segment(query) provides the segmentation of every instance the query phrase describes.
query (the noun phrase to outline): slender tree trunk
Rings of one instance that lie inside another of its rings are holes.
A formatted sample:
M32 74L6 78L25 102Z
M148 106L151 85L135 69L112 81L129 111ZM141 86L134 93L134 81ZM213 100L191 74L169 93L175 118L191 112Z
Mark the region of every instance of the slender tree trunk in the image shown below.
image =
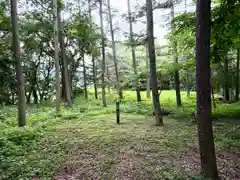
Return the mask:
M196 71L197 93L197 109L198 131L199 145L200 149L201 165L201 169L204 176L208 178L214 179L214 180L218 178L214 143L212 127L211 97L211 87L210 78L211 74L210 69L210 43L211 23L210 19L211 15L210 16L211 6L211 0L197 0L197 11L196 9L197 14L196 43Z
M31 100L32 89L30 89L30 90L26 96L27 102L27 104L30 104Z
M84 85L84 95L85 99L88 99L88 95L87 84L86 69L85 62L84 53L82 56L83 60L82 58L83 62L83 71Z
M34 104L38 104L38 97L37 92L35 87L34 86L32 90L34 99Z
M148 43L146 38L146 68L147 72L146 79L146 84L147 82L146 87L147 91L146 92L146 96L149 100L151 97L150 98L151 94L150 96L151 91L150 78L151 78L150 75L149 60L148 46L147 43ZM145 28L148 29L148 25L146 24L147 27ZM146 21L147 19L147 14L146 16Z
M63 69L63 64L61 68L60 67L61 71L61 75L62 74L60 82L61 81L60 85L61 84L60 90L61 90L60 96L61 98L61 100L66 101L66 97L65 86L64 74Z
M146 0L147 10L147 31L148 49L150 60L151 81L152 89L152 95L155 112L156 125L159 126L159 125L163 125L163 119L161 115L161 108L159 99L158 88L157 78L156 67L156 63L155 46L154 42L153 25L153 15L152 0Z
M98 94L97 85L96 72L95 59L96 58L92 57L92 61L93 71L93 81L94 87L95 99L98 99Z
M96 70L97 72L95 64L95 59L93 55L92 56L92 69L93 69L92 71L93 77L94 91L95 95L95 99L98 99L98 93L97 86L96 73L97 75ZM91 0L88 0L88 9L89 17L92 21L91 8Z
M107 82L108 94L112 93L110 91L110 76L107 62L106 64L106 72Z
M237 62L236 69L237 67L236 72L237 72L236 75L236 83L235 84L236 86L235 89L236 87L235 92L236 90L235 94L236 92L235 97L236 101L239 101L239 72L240 58L240 48L238 48L237 51Z
M149 69L150 69L149 66L149 60L148 47L146 43L146 67L147 73L146 80L147 86L146 84L147 87L146 96L149 100L150 98L150 90L151 92L150 83L150 77L151 79Z
M17 85L18 105L18 118L19 126L21 127L26 125L26 112L25 114L26 109L25 94L24 85L25 85L23 73L23 68L21 64L22 63L21 60L20 56L21 56L20 48L19 33L18 26L17 7L17 0L11 0L11 9L12 29L12 43L13 59L16 65L16 73Z
M186 89L187 97L191 96L190 95L190 78L188 72L186 75Z
M179 108L182 104L181 100L180 87L179 72L177 68L174 73L175 87L176 95L176 99L177 105ZM173 52L173 62L176 64L178 64L178 60L177 47L177 43L174 39ZM171 16L172 20L171 25L172 31L174 34L175 30L175 26L173 21L174 19L174 5L172 2L171 12Z
M224 97L225 101L229 101L230 99L229 87L228 78L228 58L227 54L224 58L224 74L225 78L224 89Z
M137 71L137 66L136 59L135 48L133 44L131 44L132 55L133 67L135 76L136 80L135 78L135 84L134 82L136 90L137 100L139 103L141 100L141 96L139 86ZM130 34L131 43L133 43L134 42L133 35L132 17L131 9L130 4L130 0L128 0L128 16L129 20Z
M57 12L58 19L59 35L60 46L61 52L62 65L63 71L63 75L62 73L63 78L62 79L64 83L62 85L64 89L65 97L66 98L64 98L67 103L67 107L72 107L72 103L71 96L69 80L68 67L68 65L65 54L65 48L64 37L63 30L61 28L61 11L59 7L58 8L58 14Z
M112 43L112 49L114 64L116 79L116 85L120 100L121 99L123 98L122 95L122 94L119 81L118 63L116 55L116 50L115 43L114 32L113 28L112 19L111 9L110 0L108 0L108 10L109 18L110 28Z
M187 71L186 78L186 87L187 97L191 96L190 95L190 78L188 73ZM184 0L184 5L185 13L187 13L187 0Z
M56 109L57 115L60 111L60 75L59 58L59 52L58 31L59 33L58 24L58 7L57 0L53 0L54 14L54 43L55 49L54 53L55 63L55 70L56 86Z
M106 101L105 83L105 40L103 26L103 15L102 0L99 1L100 5L100 8L99 13L100 17L101 29L102 40L101 44L102 54L102 70L101 68L102 72L101 76L102 84L102 103L105 108L107 106Z

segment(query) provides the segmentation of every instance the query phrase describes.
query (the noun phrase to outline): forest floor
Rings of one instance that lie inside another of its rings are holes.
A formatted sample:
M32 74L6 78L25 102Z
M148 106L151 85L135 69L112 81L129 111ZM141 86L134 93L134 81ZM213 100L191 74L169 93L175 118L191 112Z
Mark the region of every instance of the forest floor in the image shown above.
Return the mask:
M0 179L24 179L43 180L47 179L64 180L106 179L125 180L134 180L147 179L151 180L168 179L177 179L181 180L188 179L199 179L200 161L199 156L196 125L191 124L190 120L181 118L189 116L181 113L176 120L176 114L170 117L164 117L164 127L156 127L154 119L149 116L151 109L149 104L131 102L130 97L125 97L125 101L121 105L121 121L120 125L116 124L115 111L115 107L113 103L106 108L102 108L98 101L86 101L79 99L76 105L71 109L66 109L62 108L61 116L55 117L55 109L46 105L37 108L33 107L28 109L28 126L24 129L16 127L16 118L14 118L15 108L8 108L2 112L4 117L8 117L0 125L0 158L2 162L0 165ZM220 175L223 180L234 180L240 179L240 121L234 121L226 119L221 119L213 124L218 167ZM114 100L109 97L109 101ZM185 104L190 104L190 102L185 102Z

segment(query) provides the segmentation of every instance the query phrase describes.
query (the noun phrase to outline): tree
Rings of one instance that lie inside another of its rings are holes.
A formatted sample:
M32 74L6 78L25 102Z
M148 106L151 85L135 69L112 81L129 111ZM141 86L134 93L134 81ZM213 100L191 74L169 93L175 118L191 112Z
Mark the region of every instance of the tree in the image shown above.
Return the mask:
M136 58L135 52L135 48L133 42L134 44L133 33L133 28L132 24L133 20L130 4L130 0L128 0L128 17L129 21L130 33L130 39L132 54L133 67L136 80L134 82L136 90L137 100L139 103L141 100L141 96L138 83L137 69Z
M146 67L147 71L146 82L147 86L146 84L147 88L146 92L146 96L149 100L151 91L150 82L150 78L151 80L149 69L150 69L149 66L149 60L148 47L146 42Z
M235 96L236 101L239 101L239 73L240 59L240 48L237 48L237 57L236 72L237 72L236 75L236 86L235 84L236 88L235 90L236 96L235 94L236 98Z
M88 99L88 95L87 84L86 69L85 60L84 53L82 56L83 73L84 87L84 95L85 99Z
M12 29L12 43L13 59L15 63L16 67L16 74L17 84L18 110L18 114L19 126L21 127L26 125L26 114L25 109L26 111L25 99L25 95L24 84L25 84L24 80L22 64L21 57L20 45L19 36L18 24L17 7L17 0L11 0L11 9Z
M62 6L62 2L60 2L58 7L57 11L58 11L57 16L58 20L59 36L60 47L62 66L63 71L62 75L63 79L62 77L64 83L62 83L64 90L65 91L63 91L65 95L64 96L65 100L67 103L67 107L71 107L72 105L70 88L69 77L68 68L68 64L66 59L65 48L64 36L63 27L61 27L61 8L63 7L59 7L60 6Z
M56 107L57 115L60 111L60 74L59 57L59 46L58 39L59 35L58 35L59 30L58 25L58 5L57 0L53 0L54 12L54 28L53 26L54 32L54 51L55 65L55 69L56 87Z
M101 71L102 70L101 74L102 86L102 103L105 108L107 106L106 101L105 83L105 39L104 35L103 22L103 7L102 7L103 5L102 0L99 0L100 5L99 10L100 19L101 29L101 34L102 38L101 36L102 41L101 41L102 57L102 67Z
M86 69L85 60L85 54L83 49L81 50L82 53L81 54L82 60L83 74L84 91L84 95L85 99L88 99L88 95L87 84ZM82 1L78 0L79 8L79 15L81 15L81 2ZM84 45L80 45L83 47L81 48L84 48ZM91 14L90 12L89 15Z
M225 101L229 101L230 100L229 85L229 80L228 82L229 78L229 65L228 54L226 54L224 58L224 97Z
M210 45L211 23L211 17L210 13L211 9L211 0L207 0L203 1L201 0L197 0L197 7L196 14L197 18L196 39L196 71L197 107L198 132L201 161L201 169L204 176L213 179L217 179L218 175L216 161L215 151L213 135L212 124L211 101L211 90L210 77L211 73L210 68Z
M158 88L157 76L156 69L156 61L155 48L153 30L153 15L152 0L146 0L147 12L147 36L148 46L148 50L150 61L151 82L152 88L152 93L153 103L155 112L156 126L163 125L163 119L161 115L161 108L159 99Z
M95 99L98 99L97 82L96 78L97 70L95 64L95 58L92 53L92 71L93 79L94 89ZM90 25L91 23L92 25L92 19L91 10L92 12L91 7L91 0L88 0L88 11L89 17L91 21Z
M116 77L116 85L118 92L120 100L121 99L123 98L122 95L121 89L119 81L118 63L116 55L116 49L115 44L114 33L112 21L112 16L111 9L110 0L107 1L108 5L108 9L109 21L111 36L112 44L112 50L114 65Z
M175 69L174 73L175 89L176 93L176 97L177 105L178 107L182 105L181 99L180 88L179 72L178 69ZM173 42L173 61L177 66L178 64L178 62L177 43L174 39ZM172 3L171 11L171 15L172 19L171 26L173 34L174 34L175 30L174 21L173 22L174 18L174 4Z

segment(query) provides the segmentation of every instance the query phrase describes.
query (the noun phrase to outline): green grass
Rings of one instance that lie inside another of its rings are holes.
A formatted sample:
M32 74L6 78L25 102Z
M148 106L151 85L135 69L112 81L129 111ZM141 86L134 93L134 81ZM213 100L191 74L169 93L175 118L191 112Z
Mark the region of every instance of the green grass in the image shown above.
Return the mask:
M165 109L172 110L173 112L172 118L182 119L183 120L187 120L191 118L191 114L192 112L196 112L196 94L195 92L191 92L190 96L188 98L186 92L181 92L182 106L183 107L177 108L175 90L170 90L172 91L162 91L161 94L160 99L161 107ZM236 103L228 104L220 102L216 100L217 109L213 109L213 115L214 117L225 118L233 118L239 119L240 117L240 102ZM141 92L142 101L140 105L136 101L136 95L135 91L124 91L124 100L123 104L125 104L133 106L144 106L144 108L148 111L152 109L152 104L151 100L146 98L146 92ZM118 98L117 97L116 93L113 92L112 94L108 95L110 102L114 101ZM99 90L99 96L101 96L101 90ZM93 94L93 90L89 92ZM101 100L99 100L99 104L101 104ZM217 95L214 97L218 97ZM144 113L146 112L141 112Z
M0 133L0 179L7 179L7 180L40 178L42 180L64 177L68 179L75 177L75 179L87 179L97 177L100 179L168 179L190 179L193 174L179 163L186 153L191 152L196 152L198 148L197 134L196 127L189 123L189 113L195 108L195 99L193 94L189 99L182 92L183 107L176 110L174 91L167 91L162 93L161 97L162 107L174 110L173 118L182 118L178 121L170 117L164 119L164 127L156 127L153 119L147 116L151 110L151 101L145 97L143 93L143 103L136 103L135 92L128 91L124 93L124 100L121 104L121 124L117 126L115 118L115 109L114 100L116 100L116 95L112 94L108 96L108 108L101 107L101 99L95 101L91 95L88 102L82 98L78 98L76 103L72 109L61 108L61 116L55 117L55 109L51 103L47 106L32 107L28 107L28 126L24 128L17 128L16 107L6 107L1 110ZM236 121L223 120L214 123L214 131L216 150L217 154L220 155L226 152L238 152L240 147L240 128ZM217 115L221 115L231 114L230 108L222 104L218 104ZM236 106L234 112L238 110L237 105L231 105L228 106Z

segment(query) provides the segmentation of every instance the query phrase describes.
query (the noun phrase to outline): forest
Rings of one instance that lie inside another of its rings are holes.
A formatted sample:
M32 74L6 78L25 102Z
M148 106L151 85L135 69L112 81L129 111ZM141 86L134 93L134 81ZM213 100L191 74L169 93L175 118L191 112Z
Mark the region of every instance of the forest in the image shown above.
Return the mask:
M124 180L236 180L240 180L240 103L239 99L240 81L240 0L234 0L65 0L0 0L0 180L87 180L91 179Z

